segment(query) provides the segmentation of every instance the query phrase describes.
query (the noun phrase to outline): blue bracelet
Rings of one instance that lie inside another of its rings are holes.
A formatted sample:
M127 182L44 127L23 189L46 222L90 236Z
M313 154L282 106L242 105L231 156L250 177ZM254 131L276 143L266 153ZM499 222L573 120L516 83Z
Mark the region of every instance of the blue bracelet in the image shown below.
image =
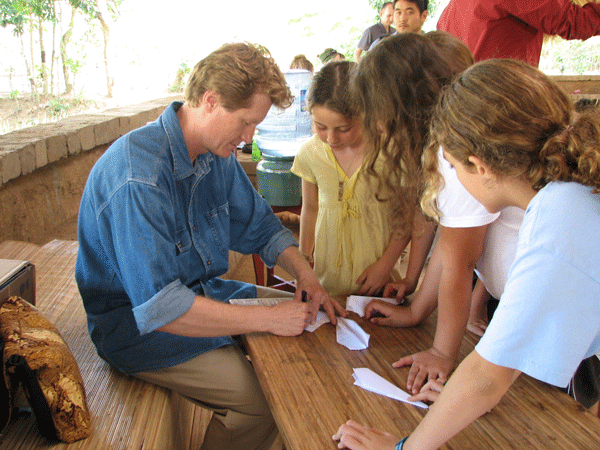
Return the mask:
M404 438L398 442L395 448L395 450L402 450L403 446L405 442L408 438L409 437L406 437Z

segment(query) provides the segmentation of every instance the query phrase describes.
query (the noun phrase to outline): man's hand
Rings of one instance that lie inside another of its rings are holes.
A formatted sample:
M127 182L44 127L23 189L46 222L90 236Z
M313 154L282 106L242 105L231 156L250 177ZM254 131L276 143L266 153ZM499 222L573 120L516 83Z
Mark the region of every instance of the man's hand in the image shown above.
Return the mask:
M345 318L349 314L345 309L341 307L337 301L331 299L319 282L316 275L296 246L289 246L280 254L277 260L277 264L279 265L296 279L296 291L294 297L296 301L300 302L302 298L302 292L306 291L307 303L309 305L310 319L309 323L313 323L316 319L319 308L323 307L333 325L337 324L336 316L336 312Z
M331 299L327 293L316 279L315 276L314 281L310 282L301 280L297 280L297 285L294 300L301 301L302 291L306 291L307 305L309 305L309 315L310 313L309 323L314 323L316 319L319 308L322 307L327 314L332 324L337 325L336 312L343 317L347 317L349 313L335 300Z
M310 312L311 306L307 303L303 303L293 300L277 303L269 309L269 327L268 331L273 334L281 336L293 336L300 335L304 329L310 322Z
M335 441L339 441L338 448L343 448L353 450L393 450L400 439L391 434L380 430L366 427L354 421L350 420L339 427L338 431L331 437Z
M407 381L407 390L414 395L418 394L425 383L429 380L447 379L455 364L455 360L443 354L433 347L431 349L408 356L402 358L393 364L393 367L397 368L411 365Z

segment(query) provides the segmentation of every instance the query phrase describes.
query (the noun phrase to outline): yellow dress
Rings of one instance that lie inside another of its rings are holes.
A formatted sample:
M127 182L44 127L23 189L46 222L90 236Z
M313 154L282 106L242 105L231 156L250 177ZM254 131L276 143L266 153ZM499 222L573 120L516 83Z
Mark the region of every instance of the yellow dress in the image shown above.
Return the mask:
M338 164L331 148L315 135L302 146L295 158L291 171L305 180L318 186L318 212L315 231L314 269L322 285L330 295L354 295L361 287L356 281L364 270L380 258L388 245L393 231L388 204L380 202L375 198L376 181L368 182L361 166L349 179ZM400 258L392 272L392 280L397 281L401 278L399 270Z

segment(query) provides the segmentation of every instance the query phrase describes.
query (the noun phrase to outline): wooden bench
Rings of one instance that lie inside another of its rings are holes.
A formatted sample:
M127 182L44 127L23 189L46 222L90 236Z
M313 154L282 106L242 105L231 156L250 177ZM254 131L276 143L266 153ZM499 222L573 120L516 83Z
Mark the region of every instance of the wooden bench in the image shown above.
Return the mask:
M88 334L86 317L74 277L74 270L78 246L76 241L54 240L40 247L30 243L7 241L0 243L0 258L32 261L36 269L37 307L46 318L55 324L72 351L82 373L93 423L93 431L90 437L72 444L50 442L40 436L33 415L22 414L6 427L0 437L0 450L31 449L43 448L50 449L111 450L161 450L198 449L202 442L205 430L212 413L202 408L173 392L119 373L99 358Z

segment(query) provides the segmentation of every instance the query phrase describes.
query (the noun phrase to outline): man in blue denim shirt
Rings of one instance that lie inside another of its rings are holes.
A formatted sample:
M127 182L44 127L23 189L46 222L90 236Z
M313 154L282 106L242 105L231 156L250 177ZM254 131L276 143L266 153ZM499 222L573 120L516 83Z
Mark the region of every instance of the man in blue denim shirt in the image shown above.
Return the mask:
M116 140L92 169L81 201L78 232L80 246L76 268L76 278L88 318L89 332L100 356L120 371L172 389L214 411L202 449L268 449L274 442L278 432L251 366L230 335L260 331L283 335L298 335L316 316L317 309L322 305L335 324L335 312L347 314L321 287L313 271L297 249L297 242L255 190L232 152L242 140L251 143L256 125L262 121L273 103L280 107L289 107L291 97L285 79L265 48L244 44L226 44L198 63L190 76L183 103L173 102L157 120ZM259 253L268 266L279 264L297 279L297 293L294 299L271 307L245 307L228 304L228 299L260 296L255 285L217 278L228 270L229 249L248 254ZM299 302L300 291L307 291L310 303Z

